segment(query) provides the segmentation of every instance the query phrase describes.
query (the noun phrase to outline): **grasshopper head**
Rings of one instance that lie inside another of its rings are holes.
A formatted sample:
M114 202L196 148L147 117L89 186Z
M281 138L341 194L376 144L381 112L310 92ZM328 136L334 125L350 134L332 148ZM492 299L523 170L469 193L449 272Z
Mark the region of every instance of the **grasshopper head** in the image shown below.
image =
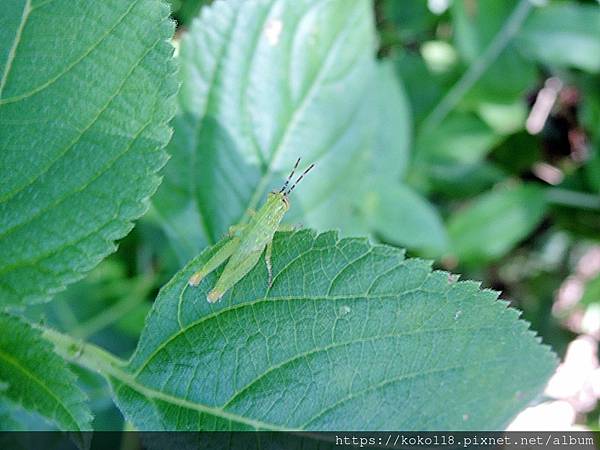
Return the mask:
M288 210L290 206L290 202L288 196L285 192L281 192L273 191L268 194L268 201L273 202L282 202L286 210Z

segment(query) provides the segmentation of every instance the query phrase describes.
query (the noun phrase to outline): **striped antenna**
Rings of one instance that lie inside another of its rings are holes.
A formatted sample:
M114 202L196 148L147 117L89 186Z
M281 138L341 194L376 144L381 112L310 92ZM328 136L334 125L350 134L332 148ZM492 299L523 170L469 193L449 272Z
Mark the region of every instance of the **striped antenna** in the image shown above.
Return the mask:
M298 158L291 172L287 178L284 184L279 192L280 193L284 192L287 187L288 186L290 181L294 174L294 173L298 166L301 159L302 158Z
M313 162L302 174L301 174L295 182L285 194L285 195L289 195L293 191L296 186L302 179L315 165Z

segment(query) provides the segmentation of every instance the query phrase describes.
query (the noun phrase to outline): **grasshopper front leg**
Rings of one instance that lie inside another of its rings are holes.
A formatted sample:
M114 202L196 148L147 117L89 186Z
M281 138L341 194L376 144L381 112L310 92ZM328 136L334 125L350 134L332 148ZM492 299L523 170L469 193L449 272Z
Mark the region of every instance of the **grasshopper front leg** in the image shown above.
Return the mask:
M240 237L232 237L229 241L220 248L205 264L202 268L191 276L188 282L190 286L197 286L202 280L206 276L217 268L234 253L239 246L240 242Z

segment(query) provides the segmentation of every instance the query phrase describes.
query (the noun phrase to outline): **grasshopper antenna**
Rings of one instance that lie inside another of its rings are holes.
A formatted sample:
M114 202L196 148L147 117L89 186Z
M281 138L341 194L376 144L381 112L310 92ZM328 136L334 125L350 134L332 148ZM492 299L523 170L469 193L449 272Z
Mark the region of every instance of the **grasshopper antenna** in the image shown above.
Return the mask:
M287 178L284 184L279 192L280 193L284 192L287 187L288 186L290 181L294 174L294 173L298 166L301 159L302 158L298 158L291 172Z
M289 195L293 191L296 186L302 179L315 165L313 162L303 173L302 173L290 188L285 194L285 195Z

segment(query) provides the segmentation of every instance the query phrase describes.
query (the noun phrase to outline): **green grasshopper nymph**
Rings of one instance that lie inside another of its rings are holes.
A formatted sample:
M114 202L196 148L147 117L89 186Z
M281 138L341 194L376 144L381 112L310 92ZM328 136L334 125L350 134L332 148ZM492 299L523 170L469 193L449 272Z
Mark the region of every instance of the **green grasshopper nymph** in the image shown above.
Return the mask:
M224 262L229 259L220 277L211 291L207 295L208 302L215 303L232 287L246 275L258 262L262 253L266 247L265 258L270 286L272 282L272 268L271 263L272 241L276 231L290 230L294 228L280 224L290 205L289 196L299 182L315 165L312 164L299 176L291 187L287 188L300 162L300 157L296 162L290 174L280 190L269 193L266 201L262 208L252 215L248 224L230 226L229 233L230 239L209 259L201 269L193 274L189 280L189 286L197 286L203 278L216 269Z

